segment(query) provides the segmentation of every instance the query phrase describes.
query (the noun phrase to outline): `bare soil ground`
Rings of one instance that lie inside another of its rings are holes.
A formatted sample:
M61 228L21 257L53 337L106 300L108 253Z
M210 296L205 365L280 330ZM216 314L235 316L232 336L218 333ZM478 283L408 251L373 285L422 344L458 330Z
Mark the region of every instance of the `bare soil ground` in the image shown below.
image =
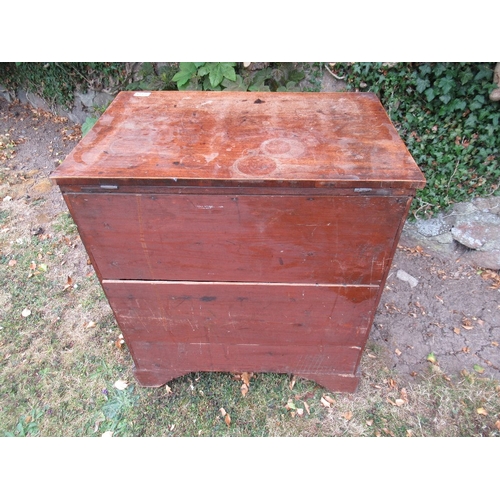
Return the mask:
M465 370L487 378L500 379L500 281L497 273L472 268L455 260L446 260L437 255L429 255L419 248L407 248L403 238L394 260L371 332L370 342L380 347L388 366L404 377L415 380L431 368L451 376L459 374ZM58 188L50 183L48 176L80 140L80 129L63 119L18 103L10 104L0 98L0 138L14 144L15 154L9 155L8 150L0 150L0 208L16 212L20 224L11 236L17 238L50 231L51 224L67 210ZM81 241L64 264L65 268L60 270L60 275L88 276L92 269L88 264ZM417 279L419 283L414 287L396 276L400 269ZM2 256L8 256L8 248L1 250ZM6 306L0 293L0 307Z

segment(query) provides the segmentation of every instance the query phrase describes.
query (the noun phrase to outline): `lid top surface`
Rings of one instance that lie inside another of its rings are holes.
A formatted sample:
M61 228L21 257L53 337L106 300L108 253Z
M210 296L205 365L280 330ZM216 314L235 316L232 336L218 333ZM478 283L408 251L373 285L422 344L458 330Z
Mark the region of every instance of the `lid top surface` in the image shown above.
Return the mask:
M124 179L163 179L213 181L241 181L242 185L265 181L275 181L281 185L298 181L332 182L338 185L376 183L382 186L396 184L416 188L425 185L424 178L376 96L370 93L264 93L242 92L120 92L103 115L51 176L59 184L75 180Z

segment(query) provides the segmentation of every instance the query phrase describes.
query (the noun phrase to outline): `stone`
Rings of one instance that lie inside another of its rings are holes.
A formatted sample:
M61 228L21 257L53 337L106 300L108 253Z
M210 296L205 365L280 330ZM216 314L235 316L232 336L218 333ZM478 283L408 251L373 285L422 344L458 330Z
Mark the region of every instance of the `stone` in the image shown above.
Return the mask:
M417 220L415 223L416 230L422 235L427 237L431 237L446 233L450 230L453 224L453 217L446 217L442 214L438 214L438 216L434 218L430 219L425 219Z
M418 284L418 280L414 277L404 271L400 269L397 272L396 277L401 280L406 282L409 283L410 287L415 288Z
M452 235L455 240L471 249L488 251L496 248L500 248L500 217L494 214L478 212L477 213L463 216L458 219L456 224L451 231Z

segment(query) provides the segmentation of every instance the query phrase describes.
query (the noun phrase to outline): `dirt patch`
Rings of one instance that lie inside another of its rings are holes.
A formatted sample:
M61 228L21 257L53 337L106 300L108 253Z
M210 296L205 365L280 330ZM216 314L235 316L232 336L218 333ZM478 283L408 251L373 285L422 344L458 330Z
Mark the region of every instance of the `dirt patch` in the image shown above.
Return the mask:
M464 370L481 374L485 377L500 378L500 291L494 273L485 273L458 261L425 254L421 249L404 247L404 241L396 254L375 319L369 341L381 347L389 367L409 379L425 373L430 369L441 370L450 376L457 375ZM8 210L20 223L8 234L13 241L34 234L50 232L51 228L67 210L58 188L48 182L48 176L72 149L80 139L78 130L66 120L18 103L10 104L0 98L0 135L6 135L16 144L14 156L1 160L0 189L1 210ZM80 252L72 252L74 263L65 262L60 274L64 276L72 265L71 274L85 276L91 272L81 242L67 242L79 246ZM404 281L398 277L398 270L404 271L418 281ZM0 296L0 304L8 303L8 297ZM432 352L435 359L434 364L427 358ZM8 249L2 249L2 255L8 255Z

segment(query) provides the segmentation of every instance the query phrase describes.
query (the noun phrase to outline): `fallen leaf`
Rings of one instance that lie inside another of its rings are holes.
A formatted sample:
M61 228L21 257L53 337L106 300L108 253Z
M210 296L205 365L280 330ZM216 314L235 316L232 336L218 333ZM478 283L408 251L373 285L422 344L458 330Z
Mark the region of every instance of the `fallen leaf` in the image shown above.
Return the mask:
M479 373L481 374L486 370L483 367L477 364L476 363L473 367L474 370Z
M486 416L488 415L488 412L482 407L478 408L477 407L476 411L478 414Z
M499 345L499 343L495 341L492 341L491 344L492 345L496 347L500 346Z
M226 412L224 408L220 408L220 410L219 410L223 418L224 417L225 417L227 413Z
M26 318L27 317L31 315L31 310L30 310L26 308L22 311L21 315Z
M400 350L396 348L394 352L395 352L397 356L400 356L402 354Z
M395 402L396 406L400 407L401 406L405 404L405 401L402 399L396 399Z
M69 276L68 275L66 284L64 286L63 290L67 290L69 288L73 285L73 281L71 277Z
M368 357L376 359L376 356L372 354L368 353L367 355Z
M230 426L231 422L231 420L230 415L226 413L226 415L224 417L225 422L228 427Z
M324 394L323 393L323 398L328 402L333 405L334 403L335 405L335 400L329 396Z
M13 259L11 259L10 261L9 259L8 266L12 267L16 265L17 264L17 260Z
M456 327L454 328L453 329L454 333L456 334L460 334L461 332L460 328Z
M348 421L350 421L353 417L353 413L350 411L346 411L348 412L344 413L343 417Z
M85 326L85 328L92 328L96 327L96 323L93 321L89 321Z
M480 326L483 326L485 324L484 320L480 319L478 319L477 322Z
M113 435L113 431L107 431L103 433L101 437L112 437Z
M408 403L408 397L407 392L405 388L402 388L400 392L401 398L405 401L403 402Z
M463 318L462 323L462 327L467 330L470 330L474 328L471 320L467 318Z
M372 426L373 424L373 419L369 419L371 420L367 420L366 423L367 426Z
M301 408L297 408L297 413L300 417L301 416L303 415L303 411L305 411Z
M169 385L165 385L165 389L167 393L168 394L172 394L172 391Z
M293 375L290 381L289 386L290 390L293 390L293 388L296 382L296 377L297 376Z
M323 406L329 408L331 407L331 404L322 397L321 397L320 401Z
M252 373L244 372L241 375L241 377L244 383L248 386L250 385L250 378L251 378L253 374Z
M395 380L391 378L387 381L389 387L394 388L398 387L397 386L397 384Z
M495 426L499 431L500 429L500 420L497 420L494 425L495 425Z
M36 268L36 264L33 260L30 264L29 269L31 270L35 270Z
M310 409L308 404L304 401L303 400L303 404L305 409L308 414L309 416L310 414Z
M467 353L471 352L470 351L470 348L466 346L462 348L462 352Z
M241 387L241 392L243 397L245 397L249 389L247 384L245 383L243 383Z
M413 437L413 431L411 429L407 429L407 437Z
M128 387L128 383L126 381L119 379L112 386L118 390L123 390L127 388Z
M427 357L426 360L432 363L435 364L437 361L435 354L431 352Z

